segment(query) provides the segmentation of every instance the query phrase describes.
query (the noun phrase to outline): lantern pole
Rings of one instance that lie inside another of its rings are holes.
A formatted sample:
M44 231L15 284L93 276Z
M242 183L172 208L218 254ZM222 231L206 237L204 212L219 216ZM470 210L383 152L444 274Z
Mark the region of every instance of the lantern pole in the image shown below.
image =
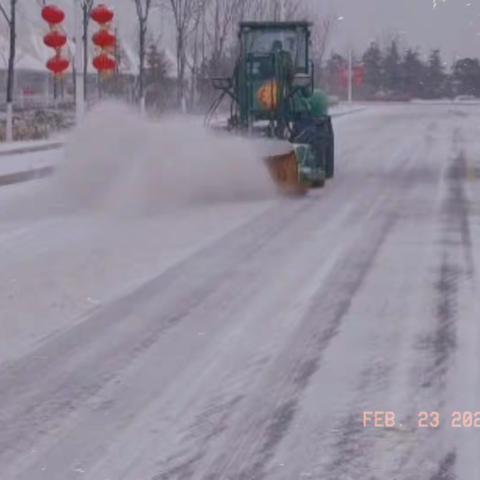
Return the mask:
M75 78L75 99L77 124L81 120L84 114L84 89L83 66L83 53L82 30L82 0L74 0L74 12L75 34L75 52L74 56Z

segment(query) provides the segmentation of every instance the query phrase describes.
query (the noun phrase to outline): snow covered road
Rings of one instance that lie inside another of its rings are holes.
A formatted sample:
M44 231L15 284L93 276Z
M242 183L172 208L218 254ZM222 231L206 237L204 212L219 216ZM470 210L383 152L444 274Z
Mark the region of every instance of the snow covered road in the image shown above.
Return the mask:
M449 105L383 105L336 119L337 177L323 189L296 200L267 195L250 199L200 202L139 217L94 215L84 211L69 214L32 208L49 179L0 188L1 289L0 294L0 479L4 480L303 480L395 479L470 480L480 478L479 269L480 265L480 107Z

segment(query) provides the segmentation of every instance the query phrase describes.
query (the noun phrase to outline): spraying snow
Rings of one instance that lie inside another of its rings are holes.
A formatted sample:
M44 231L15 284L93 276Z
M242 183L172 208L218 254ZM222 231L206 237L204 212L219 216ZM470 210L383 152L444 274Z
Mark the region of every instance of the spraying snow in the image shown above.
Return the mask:
M107 212L140 214L159 209L216 201L238 201L262 198L272 195L274 189L266 168L251 142L245 139L218 134L208 131L197 118L182 116L167 117L157 122L150 122L125 106L113 103L105 103L93 110L72 134L66 145L65 162L59 170L53 185L54 195L66 208Z

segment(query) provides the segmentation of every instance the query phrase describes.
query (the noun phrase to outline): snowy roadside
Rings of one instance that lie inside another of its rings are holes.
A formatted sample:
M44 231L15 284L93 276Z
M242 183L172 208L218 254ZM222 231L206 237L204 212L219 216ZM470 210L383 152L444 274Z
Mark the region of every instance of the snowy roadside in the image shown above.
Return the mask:
M0 144L0 187L27 181L46 176L50 174L62 154L63 137L58 137L48 140L26 141Z
M28 150L23 153L18 153L4 154L0 153L0 186L8 185L38 178L43 177L51 172L56 163L60 160L63 154L63 149L57 148L42 149L38 151L32 150Z
M63 138L59 137L49 140L39 140L23 141L8 143L0 143L0 157L8 156L18 154L28 153L51 150L59 148L63 145Z
M331 117L337 117L351 114L359 112L365 110L367 107L367 105L354 103L350 104L346 103L340 103L336 105L329 108Z

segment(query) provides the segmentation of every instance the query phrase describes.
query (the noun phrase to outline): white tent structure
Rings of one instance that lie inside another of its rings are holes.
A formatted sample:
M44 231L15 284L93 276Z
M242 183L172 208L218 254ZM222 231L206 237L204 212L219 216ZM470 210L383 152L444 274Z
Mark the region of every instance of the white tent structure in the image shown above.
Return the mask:
M53 52L43 44L43 36L49 29L40 16L41 6L33 0L19 0L17 18L17 42L16 69L41 72L46 72L45 64ZM122 60L121 73L138 74L137 35L137 18L132 2L128 0L104 1L115 9L116 15L114 25L117 31L120 44L125 56ZM170 74L174 77L176 70L176 58L170 47L169 37L171 33L162 30L169 24L153 12L150 29L154 38L161 36L163 48L171 66ZM74 29L72 0L57 0L53 2L66 12L66 19L63 26L69 37L69 54L73 57L74 49ZM8 29L5 23L0 21L0 71L6 69L8 60ZM95 25L92 21L89 27L90 36L95 30ZM94 48L90 41L90 58L94 52ZM89 63L89 72L94 73L94 69Z

